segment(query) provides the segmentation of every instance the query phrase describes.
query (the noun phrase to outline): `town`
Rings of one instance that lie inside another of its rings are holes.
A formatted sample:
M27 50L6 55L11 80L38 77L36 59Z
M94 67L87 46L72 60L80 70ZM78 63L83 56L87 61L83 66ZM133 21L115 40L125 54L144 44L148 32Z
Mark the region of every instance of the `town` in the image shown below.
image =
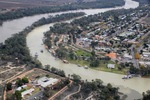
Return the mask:
M6 30L14 33L9 37L4 41L2 35L2 43L0 43L0 100L75 100L145 100L149 100L150 94L149 84L150 80L150 5L144 0L144 5L142 0L118 0L114 1L104 0L88 0L87 2L83 0L65 0L57 2L44 0L45 1L35 0L26 2L14 0L12 2L0 0L1 4L5 6L2 10L0 6L0 30L3 26L2 32L4 36L3 30ZM14 29L15 24L20 26ZM130 7L131 2L134 6ZM6 23L10 23L11 27ZM54 4L58 6L53 6Z
M136 76L148 76L150 72L149 68L150 64L150 42L149 38L150 34L150 23L149 19L150 19L149 7L145 7L134 10L127 10L124 14L122 10L114 11L109 12L96 15L93 15L74 20L73 22L67 23L57 23L52 27L50 27L50 30L45 33L45 39L43 40L46 45L46 47L56 58L60 58L65 63L71 62L76 64L80 67L82 66L86 68L90 67L93 69L105 71L128 75L125 78L129 75Z

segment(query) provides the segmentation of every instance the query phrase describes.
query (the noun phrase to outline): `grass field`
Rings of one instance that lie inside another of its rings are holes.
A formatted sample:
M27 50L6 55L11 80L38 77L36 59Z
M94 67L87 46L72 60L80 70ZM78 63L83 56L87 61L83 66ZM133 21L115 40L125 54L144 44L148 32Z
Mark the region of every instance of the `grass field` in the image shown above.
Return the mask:
M91 53L85 52L85 51L80 49L80 50L75 51L75 52L77 55L78 56L86 56L90 57L91 55Z
M118 70L119 65L112 61L108 61L108 62L101 61L99 67L91 67L91 68L96 70L108 72L120 74L126 74L128 70L127 68L121 69L123 70ZM113 69L107 68L108 63L109 64L115 64L115 68Z
M101 60L100 63L99 67L89 67L92 69L100 71L108 72L120 74L126 74L129 69L125 68L121 70L118 70L118 66L120 66L114 62L110 60L110 61L105 62ZM74 60L66 59L71 63L83 66L86 66L84 65L89 66L90 62L89 61L81 60ZM107 68L108 63L109 64L115 64L115 68L113 69L111 69Z

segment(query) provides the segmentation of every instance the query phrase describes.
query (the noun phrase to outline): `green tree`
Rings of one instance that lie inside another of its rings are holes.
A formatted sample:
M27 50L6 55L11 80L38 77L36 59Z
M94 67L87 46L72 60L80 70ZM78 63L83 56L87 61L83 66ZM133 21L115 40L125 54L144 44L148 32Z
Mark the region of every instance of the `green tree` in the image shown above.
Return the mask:
M12 90L12 83L7 83L7 90Z
M23 85L23 83L21 79L17 79L16 84L18 87Z
M95 56L95 52L96 51L92 50L91 55L94 56Z
M50 69L50 65L45 65L45 68L48 72Z
M22 78L22 83L25 83L23 84L28 83L29 83L29 81L27 77L23 77L25 78Z
M74 74L72 75L71 76L74 82L78 84L80 82L81 78L79 75Z
M22 100L22 96L20 91L16 90L18 91L15 91L15 95L17 100Z
M92 61L91 60L90 65L92 67L98 67L100 63L98 59L96 59Z

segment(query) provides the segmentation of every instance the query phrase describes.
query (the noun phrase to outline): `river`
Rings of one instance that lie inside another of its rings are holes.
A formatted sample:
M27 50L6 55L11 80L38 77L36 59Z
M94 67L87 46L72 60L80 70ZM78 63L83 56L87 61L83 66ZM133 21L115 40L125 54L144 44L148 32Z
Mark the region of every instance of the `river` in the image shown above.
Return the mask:
M84 12L88 15L95 14L102 12L104 12L110 10L119 9L123 8L127 9L131 8L135 8L139 6L139 3L137 2L135 2L131 0L126 0L126 2L124 6L120 7L110 8L96 9L92 9L78 10L68 11L55 13L43 14L31 16L21 18L12 20L10 21L3 22L3 24L4 25L0 26L0 43L5 41L7 38L12 36L12 35L21 31L28 26L29 26L36 21L43 17L48 17L49 15L53 15L65 13L74 12Z
M37 51L38 55L39 62L40 60L43 65L47 65L48 64L57 68L64 70L66 74L72 74L74 73L79 75L83 78L82 79L86 80L86 79L90 81L97 78L102 80L105 84L110 83L120 88L120 91L128 95L128 100L132 100L134 99L141 98L142 97L141 93L144 91L147 91L148 87L150 87L150 79L142 78L135 78L128 80L122 80L123 75L99 71L94 70L90 69L85 69L81 67L77 67L77 65L73 64L67 64L61 63L63 62L59 60L55 60L55 59L44 47L42 42L43 36L43 32L45 32L50 29L48 28L54 24L53 22L52 24L48 24L37 28L30 32L27 37L27 46L29 47L31 55L34 56ZM98 9L79 10L78 10L63 12L47 14L44 14L27 17L22 18L10 21L5 22L4 21L3 26L0 27L0 42L2 42L9 37L14 34L22 30L26 27L31 25L32 23L36 21L42 17L46 17L50 15L54 15L63 13L74 12L85 12L87 15L94 14L111 10L124 8L127 9L131 8L135 8L139 6L139 3L131 0L126 0L125 6L112 8ZM44 52L42 53L39 51L43 50Z

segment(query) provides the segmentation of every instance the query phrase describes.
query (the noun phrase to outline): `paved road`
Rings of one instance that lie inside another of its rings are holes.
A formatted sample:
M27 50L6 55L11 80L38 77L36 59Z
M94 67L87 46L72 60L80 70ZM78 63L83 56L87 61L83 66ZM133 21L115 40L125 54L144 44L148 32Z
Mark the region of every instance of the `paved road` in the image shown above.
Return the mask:
M44 100L42 99L43 95L43 91L41 91L31 96L27 99L26 100ZM35 98L36 96L36 99Z

